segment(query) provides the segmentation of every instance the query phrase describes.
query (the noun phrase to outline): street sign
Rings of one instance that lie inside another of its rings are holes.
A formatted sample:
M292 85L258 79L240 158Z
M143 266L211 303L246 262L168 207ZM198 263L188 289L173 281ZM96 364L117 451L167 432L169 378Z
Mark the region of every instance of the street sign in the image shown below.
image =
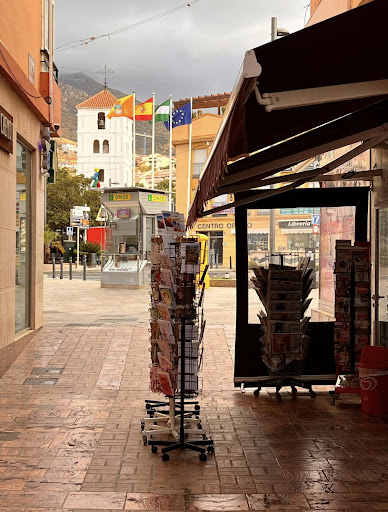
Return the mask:
M319 226L318 224L314 224L313 227L313 233L314 235L318 235L319 233Z
M90 224L89 217L90 207L82 207L76 206L76 207L70 210L70 223L71 227L78 227L84 229L88 229Z
M319 225L320 223L320 214L312 214L312 224L315 225Z
M66 228L66 232L67 236L72 236L73 234L73 227L69 226Z

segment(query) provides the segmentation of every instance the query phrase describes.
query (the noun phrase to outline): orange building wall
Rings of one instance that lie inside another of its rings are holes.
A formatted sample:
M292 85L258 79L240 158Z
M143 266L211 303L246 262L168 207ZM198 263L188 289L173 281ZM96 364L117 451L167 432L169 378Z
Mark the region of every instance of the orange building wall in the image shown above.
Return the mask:
M2 19L1 27L0 40L6 47L28 78L29 74L29 52L35 61L35 87L39 90L40 61L41 59L40 55L42 32L42 20L41 16L42 8L42 0L0 0L0 11Z
M310 5L310 19L307 24L308 26L314 24L352 9L370 2L375 0L311 0Z

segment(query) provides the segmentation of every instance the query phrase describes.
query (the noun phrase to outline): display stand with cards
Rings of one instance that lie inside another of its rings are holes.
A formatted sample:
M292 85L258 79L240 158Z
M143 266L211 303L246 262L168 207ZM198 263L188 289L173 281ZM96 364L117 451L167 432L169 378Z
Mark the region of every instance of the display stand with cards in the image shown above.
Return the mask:
M335 351L334 355L336 366L337 382L334 390L330 392L333 406L341 394L360 394L360 384L357 367L363 348L370 344L371 320L370 295L370 244L367 242L351 244L351 240L336 240L335 280L335 315L334 342Z
M169 452L179 448L183 448L197 451L201 460L207 460L206 450L209 454L214 451L213 441L204 434L199 416L199 404L192 399L198 395L200 390L198 373L202 362L202 345L205 323L203 316L204 273L198 280L200 269L200 243L194 238L185 236L180 229L182 225L174 219L174 213L166 212L158 220L159 234L151 239L151 325L150 329L151 353L150 384L151 391L163 393L169 400L146 400L146 407L149 417L142 419L143 443L150 445L153 453L158 452L158 447L162 447L162 457L165 461L169 460Z
M264 335L260 339L262 357L270 375L267 379L260 381L260 385L254 393L257 397L262 387L276 387L276 401L281 402L280 388L290 385L293 397L297 395L297 387L302 387L308 389L311 397L315 398L315 394L309 382L304 382L301 378L303 364L307 353L309 338L305 335L310 318L304 316L312 299L308 298L312 288L314 279L314 270L309 267L309 257L302 257L297 267L270 264L269 268L259 267L253 269L255 275L252 279L255 289L265 309L258 314Z

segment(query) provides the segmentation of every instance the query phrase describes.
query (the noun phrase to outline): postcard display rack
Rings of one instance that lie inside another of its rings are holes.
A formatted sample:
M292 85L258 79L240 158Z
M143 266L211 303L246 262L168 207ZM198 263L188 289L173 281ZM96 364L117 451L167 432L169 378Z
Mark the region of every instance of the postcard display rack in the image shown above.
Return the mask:
M206 436L201 425L198 402L190 401L199 394L199 379L198 374L202 361L202 345L205 323L203 315L204 281L206 270L200 279L200 261L201 249L200 244L195 238L186 237L182 234L164 234L151 238L151 307L150 334L151 348L150 387L153 392L163 393L169 401L146 400L146 407L149 417L143 419L141 424L144 443L150 445L153 453L158 452L158 446L162 447L162 460L169 461L169 452L181 448L197 451L201 460L207 460L207 453L214 453L213 441ZM188 410L188 406L194 406L194 410ZM164 439L155 438L162 435Z
M304 316L312 300L308 298L312 288L314 279L314 270L308 267L309 257L303 257L297 267L270 264L268 268L258 267L253 269L255 276L251 279L265 310L260 312L258 316L264 333L260 339L262 356L264 362L267 367L269 375L268 379L262 380L254 395L258 396L262 387L276 387L276 401L281 402L280 388L290 385L293 397L297 394L297 386L308 389L311 397L315 398L315 393L312 389L311 384L301 379L302 369L308 347L309 339L305 334L310 318Z
M370 242L355 242L352 247L350 240L336 240L335 280L335 320L334 335L335 359L337 379L334 391L330 391L333 406L342 393L360 394L360 386L357 367L363 348L370 344L371 320L370 287Z

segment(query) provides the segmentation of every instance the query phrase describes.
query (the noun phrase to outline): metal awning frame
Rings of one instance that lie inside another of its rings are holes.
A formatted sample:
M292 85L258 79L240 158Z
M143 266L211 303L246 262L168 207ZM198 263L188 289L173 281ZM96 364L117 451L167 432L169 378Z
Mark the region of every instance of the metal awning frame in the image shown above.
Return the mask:
M266 198L274 196L299 187L314 178L328 173L351 159L368 150L374 147L380 143L388 139L388 125L381 134L364 142L333 161L320 168L310 171L299 173L298 179L294 182L283 187L262 191L255 195L229 203L221 207L213 208L202 213L201 217L208 216L228 208L240 206Z

